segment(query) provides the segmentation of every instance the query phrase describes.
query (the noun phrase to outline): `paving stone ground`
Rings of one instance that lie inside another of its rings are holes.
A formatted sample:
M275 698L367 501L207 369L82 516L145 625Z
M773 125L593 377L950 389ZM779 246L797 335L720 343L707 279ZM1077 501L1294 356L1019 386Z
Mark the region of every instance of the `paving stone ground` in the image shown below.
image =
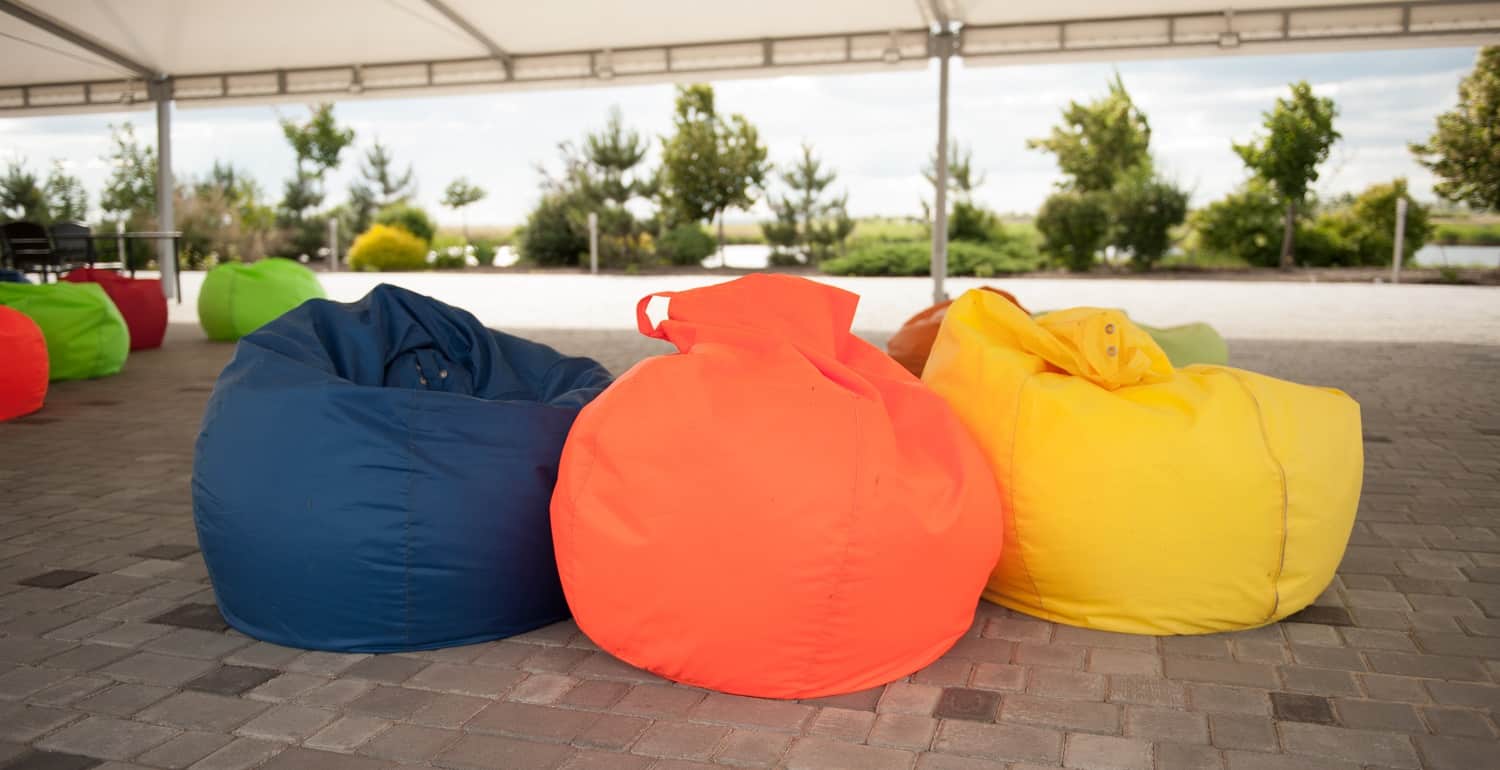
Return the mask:
M877 690L801 703L762 701L680 687L611 659L567 622L500 642L423 653L375 656L308 653L254 641L224 627L196 547L188 491L192 444L204 402L232 347L204 342L194 327L174 324L166 348L132 355L125 374L101 381L55 384L46 410L0 428L0 768L386 768L404 765L449 768L683 768L734 767L960 769L1037 767L1254 770L1500 767L1500 346L1232 340L1236 365L1350 391L1364 406L1367 469L1358 522L1336 581L1312 608L1288 622L1241 633L1160 639L1093 632L1046 623L981 602L968 637L931 667ZM528 333L570 352L594 355L617 372L663 347L631 332L543 330Z

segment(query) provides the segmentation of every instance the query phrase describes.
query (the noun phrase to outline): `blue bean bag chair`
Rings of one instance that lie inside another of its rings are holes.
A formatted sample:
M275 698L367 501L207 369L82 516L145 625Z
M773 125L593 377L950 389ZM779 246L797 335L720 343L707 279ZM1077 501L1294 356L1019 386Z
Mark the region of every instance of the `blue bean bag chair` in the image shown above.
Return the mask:
M13 283L30 284L32 282L26 274L20 271L11 269L0 269L0 282L7 283Z
M429 649L506 637L563 619L569 615L557 574L548 513L561 449L576 415L612 380L606 369L588 358L565 357L547 346L486 329L469 313L403 289L381 284L355 304L312 299L243 338L211 395L196 446L192 483L195 523L220 610L231 625L250 636L282 645L325 650L376 652Z

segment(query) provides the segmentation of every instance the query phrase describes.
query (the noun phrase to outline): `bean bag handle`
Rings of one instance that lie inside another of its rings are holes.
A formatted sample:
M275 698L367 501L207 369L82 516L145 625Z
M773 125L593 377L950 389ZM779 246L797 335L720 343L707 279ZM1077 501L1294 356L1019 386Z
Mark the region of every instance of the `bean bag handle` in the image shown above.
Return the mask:
M639 332L645 336L657 339L666 339L666 335L651 320L648 315L647 310L650 300L657 297L668 298L675 296L678 292L668 291L650 293L641 298L637 305L636 312Z
M1034 319L1013 303L997 295L971 291L991 320L983 333L1011 338L1014 345L1039 358L1055 370L1083 378L1108 390L1134 385L1162 382L1170 378L1174 370L1166 354L1153 339L1119 310L1090 307L1080 307L1044 314Z
M724 342L737 345L751 345L770 340L789 343L810 356L839 357L850 346L852 324L859 296L836 287L797 277L774 274L753 274L725 283L681 291L656 292L643 297L637 305L638 329L646 336L669 341L683 351L700 342ZM654 326L645 312L652 297L671 298L667 319Z

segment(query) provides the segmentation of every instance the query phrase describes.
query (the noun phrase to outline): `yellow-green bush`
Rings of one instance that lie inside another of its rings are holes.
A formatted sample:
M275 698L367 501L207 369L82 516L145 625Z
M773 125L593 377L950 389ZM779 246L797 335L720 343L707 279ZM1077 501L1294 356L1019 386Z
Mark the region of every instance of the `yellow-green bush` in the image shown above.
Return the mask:
M363 271L396 271L421 270L426 268L427 245L420 239L402 228L386 225L376 224L356 239L350 248L348 255L349 264L353 269Z

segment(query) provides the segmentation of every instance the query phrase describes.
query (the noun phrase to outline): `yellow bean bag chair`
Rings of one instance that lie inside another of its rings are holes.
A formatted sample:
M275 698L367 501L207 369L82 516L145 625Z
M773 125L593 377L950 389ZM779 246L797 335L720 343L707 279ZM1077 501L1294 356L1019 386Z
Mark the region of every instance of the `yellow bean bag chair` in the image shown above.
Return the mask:
M1290 615L1311 603L1329 585L1350 536L1361 486L1363 462L1359 405L1341 391L1303 386L1228 367L1196 365L1174 370L1162 348L1119 311L1080 307L1032 318L1005 297L971 290L954 303L943 322L922 378L949 403L983 446L1001 486L1006 548L986 587L986 599L1055 622L1119 632L1158 634L1199 634L1260 626Z

